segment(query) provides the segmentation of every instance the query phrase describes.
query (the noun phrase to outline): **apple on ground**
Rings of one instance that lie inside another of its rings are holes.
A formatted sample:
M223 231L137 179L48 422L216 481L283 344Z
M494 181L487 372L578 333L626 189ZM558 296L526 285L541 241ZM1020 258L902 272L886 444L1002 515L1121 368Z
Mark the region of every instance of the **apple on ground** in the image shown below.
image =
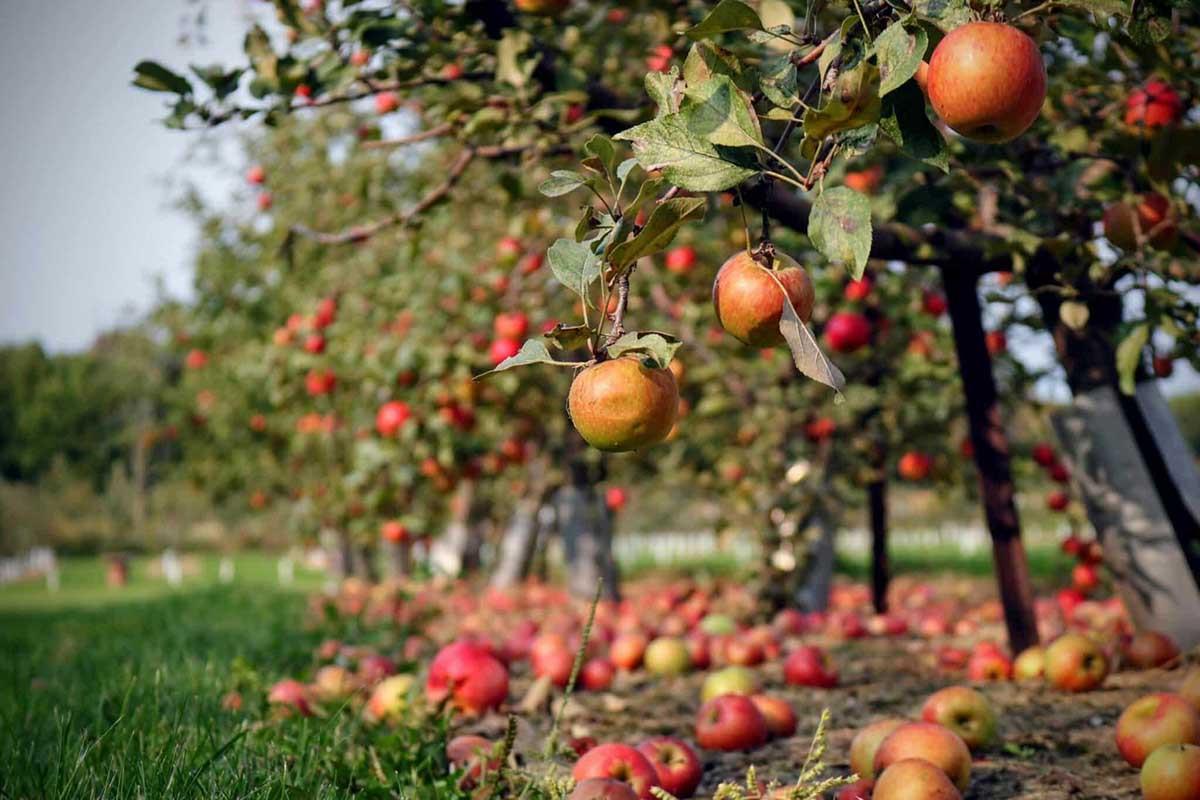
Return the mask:
M615 668L609 660L602 658L595 658L586 662L581 669L579 681L582 688L589 691L604 691L611 686L615 673Z
M655 769L662 789L682 800L693 795L701 780L703 771L699 758L689 745L678 739L664 736L651 738L640 744L637 749L641 752Z
M1143 800L1193 800L1200 797L1200 747L1186 744L1173 745L1163 745L1157 748L1148 756L1141 769L1140 780Z
M627 671L635 670L642 664L648 644L647 637L640 633L625 633L616 637L610 646L609 653L609 659L617 668Z
M309 688L299 681L292 679L286 679L276 682L270 689L268 695L268 703L273 707L281 709L286 713L297 713L302 716L311 716L313 712Z
M497 707L507 698L509 679L507 668L486 647L474 642L460 640L441 649L431 663L426 684L426 695L435 704L450 699L458 709L476 715Z
M730 666L709 674L702 685L701 695L702 701L707 701L726 694L752 695L758 692L758 681L753 671L741 666Z
M446 750L447 759L453 768L464 772L459 784L461 788L468 789L473 788L487 774L500 769L500 762L494 753L495 743L479 735L461 735L455 737L448 742Z
M893 764L908 759L923 759L943 771L960 791L965 791L970 780L971 758L968 747L956 733L939 724L924 722L909 722L898 727L881 742L875 756L874 769L877 780L881 779L884 771Z
M599 745L587 751L574 765L572 775L577 782L590 778L606 778L627 783L640 800L652 800L651 789L660 785L655 769L642 753L630 746L617 743L609 743Z
M962 795L959 790L946 774L934 764L919 758L910 758L895 762L881 773L874 785L871 796L872 800L961 800Z
M1020 681L1040 679L1044 676L1045 650L1040 646L1032 646L1021 652L1013 662L1013 679Z
M767 725L768 731L772 738L786 738L794 735L797 725L797 719L794 711L789 703L781 697L762 694L755 694L749 698L758 709Z
M1155 693L1141 698L1127 707L1118 719L1115 730L1116 745L1121 755L1131 766L1141 767L1149 755L1158 747L1169 744L1181 744L1200 745L1200 713L1185 699L1179 695L1166 693Z
M587 778L577 783L567 800L639 800L639 796L626 782L605 778Z
M769 730L766 722L758 708L748 697L742 695L724 694L707 701L700 709L696 719L696 740L702 748L723 751L734 751L751 750L765 743L769 737Z
M995 713L990 703L982 693L970 687L955 686L940 690L929 697L923 706L921 716L925 721L940 724L956 733L972 751L986 747L996 739L997 722Z
M411 675L401 674L385 678L376 685L371 694L364 710L368 719L378 722L395 720L401 716L408 706L409 697L415 682Z
M666 676L674 676L686 673L691 668L691 660L687 645L684 640L676 637L665 636L654 639L646 648L642 659L645 669L652 674Z
M785 680L790 685L830 688L837 686L838 676L827 655L817 647L812 645L805 645L794 650L785 660L783 669Z
M1108 674L1108 659L1095 641L1081 633L1067 633L1057 639L1046 648L1044 663L1044 672L1047 682L1057 688L1074 692L1087 691L1101 685Z
M834 797L834 800L871 800L874 781L866 778L860 778L860 779L841 788Z
M1186 674L1180 686L1178 694L1188 700L1190 704L1200 712L1200 667L1193 667Z
M857 732L851 742L849 753L850 770L862 778L871 779L875 777L874 763L877 750L884 739L908 721L898 718L885 718L871 723Z
M1178 657L1180 653L1174 641L1167 635L1158 631L1151 630L1137 631L1123 647L1123 655L1126 662L1137 669L1148 669L1162 666L1168 662Z

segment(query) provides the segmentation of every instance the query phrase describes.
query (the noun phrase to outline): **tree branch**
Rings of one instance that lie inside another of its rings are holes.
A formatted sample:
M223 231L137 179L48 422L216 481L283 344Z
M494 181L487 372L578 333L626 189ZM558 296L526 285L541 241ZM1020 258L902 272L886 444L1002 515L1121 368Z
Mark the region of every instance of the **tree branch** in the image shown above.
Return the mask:
M453 131L453 126L447 122L426 130L415 133L410 136L387 140L371 141L363 142L359 147L369 150L398 148L443 136Z

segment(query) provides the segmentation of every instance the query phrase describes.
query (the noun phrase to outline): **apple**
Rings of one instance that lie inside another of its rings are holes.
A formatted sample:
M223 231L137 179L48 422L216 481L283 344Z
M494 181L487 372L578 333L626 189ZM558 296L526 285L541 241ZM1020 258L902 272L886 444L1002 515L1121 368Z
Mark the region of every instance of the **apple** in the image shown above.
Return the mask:
M602 658L596 658L588 661L582 666L579 679L582 688L589 691L604 691L611 686L615 673L615 669L611 662Z
M871 795L872 800L961 800L962 796L959 790L947 775L934 764L919 758L910 758L897 761L882 772L874 785Z
M365 713L369 719L377 722L386 721L394 721L402 715L408 706L410 694L415 681L411 675L401 674L383 679L374 687L365 707Z
M273 205L273 195L269 192L261 192L256 199L256 206L260 212L264 212L270 210Z
M1007 338L1005 332L1000 330L988 331L985 335L985 345L989 355L996 356L1003 354L1007 351Z
M652 72L665 72L669 71L674 52L671 46L666 44L661 44L654 47L646 60L647 69Z
M741 251L727 260L718 271L713 287L712 296L717 319L723 329L745 344L755 347L772 347L783 343L784 339L779 327L783 309L785 292L797 315L805 322L810 321L815 297L813 285L806 271L788 256L778 252L769 268L758 261L746 251Z
M797 719L794 711L787 701L779 697L762 694L756 694L749 697L751 701L756 706L763 717L771 737L776 738L784 738L792 736L795 732L797 725Z
M1183 113L1183 103L1179 95L1170 85L1159 79L1151 79L1141 87L1131 92L1127 99L1124 120L1127 125L1153 129L1172 125L1180 119Z
M479 735L460 735L451 739L446 745L446 755L451 767L464 773L459 784L461 788L467 789L475 787L482 777L499 769L501 765L499 760L494 753L495 743Z
M618 512L624 509L628 501L628 492L622 487L614 486L607 489L605 493L605 502L608 508L614 512Z
M642 663L648 644L647 636L639 632L631 632L618 635L613 641L609 650L609 659L619 669L629 671L637 669Z
M638 745L637 749L650 763L656 771L661 788L675 797L683 799L691 797L695 792L701 780L703 771L699 758L689 745L678 739L664 736L651 738Z
M864 274L862 278L857 280L853 280L847 283L843 290L843 295L846 300L853 302L861 302L867 299L870 295L873 286L873 282L869 275Z
M783 670L785 681L791 685L830 688L838 685L838 674L825 653L816 646L804 645L790 653L784 663Z
M391 113L395 111L399 108L400 102L399 96L394 92L389 92L378 93L374 99L375 109L378 114L383 115Z
M1070 500L1068 495L1064 492L1060 490L1054 490L1046 495L1046 504L1047 508L1053 511L1060 512L1064 511L1068 508Z
M878 783L886 769L893 764L908 759L924 759L944 772L960 791L965 791L970 779L971 759L968 747L956 733L941 725L925 722L909 722L898 727L881 742L875 756L874 768Z
M1045 656L1045 650L1040 646L1032 646L1021 652L1013 663L1013 679L1023 681L1042 678L1044 674Z
M874 768L875 755L882 741L899 727L906 724L906 720L897 718L887 718L873 722L859 730L852 739L849 752L849 764L852 772L865 779L873 779L876 774Z
M1055 482L1064 484L1069 482L1070 476L1069 470L1061 463L1056 462L1047 468L1047 474L1050 479Z
M723 694L705 702L699 710L696 720L696 740L702 748L723 751L749 750L764 744L769 736L768 726L757 706L746 696L734 694Z
M967 664L967 679L974 682L1004 681L1012 678L1013 666L1008 657L999 652L977 652L972 655Z
M507 697L509 680L508 671L500 661L494 657L488 648L475 642L460 640L441 649L431 663L426 684L426 695L432 703L439 703L449 699L462 711L474 714L480 714L487 710L499 707Z
M323 353L325 349L325 338L319 334L312 334L305 339L304 346L305 351L315 355Z
M1138 669L1146 669L1160 667L1179 656L1180 652L1178 648L1170 637L1157 630L1137 631L1123 648L1123 655L1126 662Z
M328 297L319 301L316 312L314 313L312 323L314 328L318 330L322 330L332 324L336 320L337 304L336 298Z
M311 716L313 712L309 687L299 681L292 679L284 679L273 684L268 693L268 703L275 707L283 709L285 713L298 713L302 716Z
M860 779L841 788L834 797L834 800L871 800L874 781L869 779Z
M1127 707L1118 719L1115 730L1115 741L1120 754L1131 766L1141 767L1151 753L1160 746L1171 744L1200 745L1200 713L1184 698L1179 695L1166 693L1154 693L1141 698Z
M702 632L711 636L724 635L732 634L736 631L737 627L733 619L727 615L721 614L708 614L701 619L699 627Z
M916 451L908 451L902 455L897 464L897 471L902 478L909 481L922 481L928 477L932 468L932 460L927 454Z
M207 353L203 350L197 349L191 349L185 357L185 367L190 370L198 370L203 368L208 364L209 360Z
M568 647L564 646L548 648L531 654L531 664L534 674L538 677L548 677L554 685L562 688L567 685L574 663L574 654Z
M1155 355L1152 360L1152 367L1156 377L1165 379L1170 377L1173 373L1173 359L1166 356Z
M754 672L744 667L736 666L731 666L709 674L705 679L702 686L701 697L704 702L726 694L751 695L757 693L758 685Z
M667 251L665 255L665 268L671 273L679 275L686 275L693 271L697 258L695 249L690 246L680 246Z
M872 326L865 316L852 312L840 312L831 316L825 325L824 334L828 346L836 352L848 354L855 352L868 344L872 335Z
M639 796L626 782L605 778L588 778L577 783L567 800L638 800Z
M1086 596L1096 589L1100 584L1099 572L1094 564L1077 564L1072 570L1072 583L1075 589Z
M843 180L844 185L853 190L864 194L871 195L875 194L882 182L884 174L882 165L876 164L870 166L863 170L855 171L847 171Z
M738 666L756 666L762 663L765 656L763 647L758 643L751 640L742 635L732 635L725 640L722 650L726 663Z
M314 676L312 686L313 690L318 697L325 700L341 699L350 696L355 690L356 684L352 675L345 667L334 664L329 664L318 669Z
M922 311L930 316L939 317L946 312L948 306L946 296L940 292L930 290L926 290L922 296Z
M322 396L331 393L336 387L336 375L330 370L313 369L309 371L306 376L305 383L307 393L311 396Z
M1147 757L1141 769L1140 780L1143 800L1193 800L1200 797L1200 747L1187 744L1170 744L1158 747Z
M523 13L548 16L556 16L560 14L569 7L571 0L515 0L515 5L517 9Z
M686 643L681 638L671 637L660 637L655 639L646 647L643 658L643 662L647 671L653 674L665 676L679 675L688 671L691 667L691 660Z
M365 685L370 686L396 673L396 666L392 660L384 655L371 652L360 659L358 665L358 675L361 682Z
M1186 699L1200 712L1200 667L1193 667L1185 676L1178 693Z
M375 422L376 429L380 436L387 438L394 436L412 416L411 409L408 404L400 401L389 401L380 406L377 412Z
M492 341L489 348L488 357L493 366L497 366L507 359L517 355L521 348L521 343L514 339L504 338L500 338Z
M1031 453L1033 460L1039 465L1043 467L1048 467L1057 462L1057 456L1053 446L1045 442L1039 442L1033 446Z
M921 715L923 720L942 725L957 734L972 751L987 747L996 737L997 727L996 715L986 697L971 687L955 686L940 690L929 697L923 705Z
M1107 658L1095 641L1085 635L1077 633L1067 633L1057 639L1046 648L1044 670L1047 681L1057 688L1069 691L1086 691L1101 685L1108 673L1109 667Z
M831 418L822 416L808 422L805 426L805 435L810 441L817 442L825 441L833 436L837 430L836 422Z
M247 170L246 177L247 182L253 185L260 185L265 182L266 176L265 169L260 165L253 165Z
M687 636L687 646L691 663L694 668L700 670L707 669L711 663L711 653L709 637L697 630Z
M497 338L519 340L525 338L529 329L529 321L527 315L519 311L505 312L497 314L493 321L493 329Z
M590 778L606 778L627 783L640 800L652 800L651 789L660 785L655 768L638 750L626 745L616 743L600 744L587 751L574 765L572 775L577 782Z
M999 143L1010 141L1025 131L1039 115L1046 93L1046 72L1038 45L1028 36L1013 26L992 22L972 22L955 28L941 40L930 58L927 76L927 94L935 112L951 128L966 138L982 142Z
M615 452L637 450L664 440L675 424L679 405L678 388L670 370L646 366L639 358L619 357L586 368L577 374L571 385L568 398L568 411L575 428L587 443L599 450Z

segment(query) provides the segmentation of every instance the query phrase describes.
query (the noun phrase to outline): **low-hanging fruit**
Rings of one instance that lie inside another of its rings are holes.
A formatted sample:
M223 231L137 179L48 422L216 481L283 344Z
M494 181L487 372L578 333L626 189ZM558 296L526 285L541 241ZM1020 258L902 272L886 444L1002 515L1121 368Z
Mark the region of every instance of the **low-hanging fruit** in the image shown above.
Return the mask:
M993 22L972 22L953 29L936 47L930 59L927 79L928 95L935 112L951 128L966 138L989 143L1008 142L1024 132L1039 115L1046 93L1046 71L1037 44L1026 34L1012 26Z
M587 443L600 450L618 452L637 450L662 441L667 437L675 423L679 405L678 388L672 373L632 357L620 357L589 366L576 376L571 386L568 399L568 411L575 428Z
M726 261L719 270L713 286L713 303L717 318L723 329L745 344L756 347L770 347L783 343L784 338L779 326L783 310L785 292L799 318L807 323L811 318L815 295L812 283L806 271L788 256L777 252L769 268L755 259L749 252L741 251Z

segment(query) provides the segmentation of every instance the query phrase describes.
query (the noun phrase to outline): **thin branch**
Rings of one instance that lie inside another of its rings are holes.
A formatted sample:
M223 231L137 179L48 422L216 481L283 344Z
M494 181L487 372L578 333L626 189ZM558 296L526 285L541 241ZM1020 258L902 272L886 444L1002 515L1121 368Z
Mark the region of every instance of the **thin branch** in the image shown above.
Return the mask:
M612 327L604 342L604 348L608 347L615 343L625 333L624 318L627 310L630 286L629 276L633 270L625 270L617 280L617 306L612 316Z
M453 131L453 126L447 122L426 130L404 137L388 140L370 141L362 143L360 147L367 150L397 148L407 146L446 135Z

